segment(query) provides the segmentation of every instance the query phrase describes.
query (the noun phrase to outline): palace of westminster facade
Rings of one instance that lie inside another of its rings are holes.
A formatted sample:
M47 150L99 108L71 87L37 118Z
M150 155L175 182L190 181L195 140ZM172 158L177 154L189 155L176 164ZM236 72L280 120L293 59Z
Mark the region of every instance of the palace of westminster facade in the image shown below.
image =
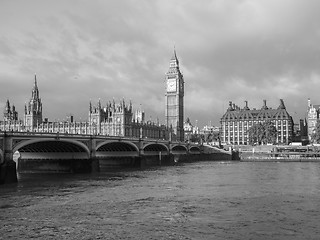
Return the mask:
M145 113L140 109L134 112L131 102L127 103L123 100L118 103L114 101L110 102L103 106L100 101L94 106L90 101L89 108L88 121L82 122L73 121L73 116L70 116L67 121L57 122L51 122L43 118L42 113L42 102L40 96L36 76L30 100L25 106L23 120L19 120L14 104L11 108L9 100L7 100L3 116L3 121L0 121L0 131L36 132L47 133L87 134L112 136L131 137L138 137L184 141L183 121L184 113L184 80L179 68L179 62L175 50L170 61L169 71L166 74L165 111L166 124L165 125L145 120Z

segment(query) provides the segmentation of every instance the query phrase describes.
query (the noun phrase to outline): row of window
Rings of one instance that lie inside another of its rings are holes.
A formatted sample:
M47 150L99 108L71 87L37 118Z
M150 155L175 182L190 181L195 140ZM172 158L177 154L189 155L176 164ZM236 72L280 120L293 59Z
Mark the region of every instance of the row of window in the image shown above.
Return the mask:
M222 126L243 126L241 125L246 126L244 125L252 126L252 125L260 123L262 124L266 121L249 121L251 122L245 121L233 121L231 122L222 122ZM284 124L288 124L286 123L290 124L291 122L287 120L277 120L279 121L273 120L275 121L271 121L275 126L277 122L279 124L277 125Z

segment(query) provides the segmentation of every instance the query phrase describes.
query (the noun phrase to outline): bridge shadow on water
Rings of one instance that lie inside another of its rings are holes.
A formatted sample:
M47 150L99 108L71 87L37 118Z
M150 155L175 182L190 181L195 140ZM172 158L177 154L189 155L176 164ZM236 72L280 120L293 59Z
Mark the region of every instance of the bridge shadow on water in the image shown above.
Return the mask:
M28 194L37 196L40 198L43 196L48 196L51 194L57 194L58 189L58 195L61 196L76 192L84 192L93 187L103 186L110 187L115 187L122 184L121 182L129 178L131 179L136 178L138 179L145 178L147 172L153 171L158 173L164 171L169 166L151 166L144 168L119 168L109 169L108 171L92 173L83 173L49 172L38 172L40 171L32 172L33 171L25 172L17 172L18 182L4 185L1 186L0 193L5 195L14 192L19 195L23 195ZM182 163L178 164L182 166Z

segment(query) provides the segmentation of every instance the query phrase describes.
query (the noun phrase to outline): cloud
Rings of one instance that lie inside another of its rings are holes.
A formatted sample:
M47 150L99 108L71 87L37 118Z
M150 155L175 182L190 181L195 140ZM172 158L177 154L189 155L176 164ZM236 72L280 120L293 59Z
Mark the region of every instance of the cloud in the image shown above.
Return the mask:
M38 0L27 1L3 1L0 11L0 80L1 84L0 95L2 104L8 98L13 100L21 116L24 103L30 97L34 74L37 73L40 92L43 102L45 115L51 119L62 118L71 112L77 117L87 118L89 100L96 101L100 98L104 102L114 99L131 99L137 109L141 103L147 114L164 121L164 77L175 45L185 79L185 116L203 125L210 121L217 125L227 106L229 99L241 106L246 99L253 107L260 108L263 99L267 99L271 107L277 107L279 98L283 98L289 112L297 112L296 117L303 117L306 109L305 103L309 97L318 102L316 89L320 75L319 68L320 49L319 45L320 31L319 1L277 0L233 0L229 1L217 0L197 2L189 0L183 1L151 1L145 0L125 1L62 1L46 2Z

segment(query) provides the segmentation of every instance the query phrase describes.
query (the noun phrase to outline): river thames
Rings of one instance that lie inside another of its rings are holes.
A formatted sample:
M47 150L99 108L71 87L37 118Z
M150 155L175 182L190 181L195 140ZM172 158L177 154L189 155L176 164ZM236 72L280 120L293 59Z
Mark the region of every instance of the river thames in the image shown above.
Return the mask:
M93 175L87 174L19 174L19 184L0 185L0 239L198 239L319 239L320 233L320 163L305 163L293 162L289 163L243 162L198 162L165 167L158 167L142 170L123 171Z

